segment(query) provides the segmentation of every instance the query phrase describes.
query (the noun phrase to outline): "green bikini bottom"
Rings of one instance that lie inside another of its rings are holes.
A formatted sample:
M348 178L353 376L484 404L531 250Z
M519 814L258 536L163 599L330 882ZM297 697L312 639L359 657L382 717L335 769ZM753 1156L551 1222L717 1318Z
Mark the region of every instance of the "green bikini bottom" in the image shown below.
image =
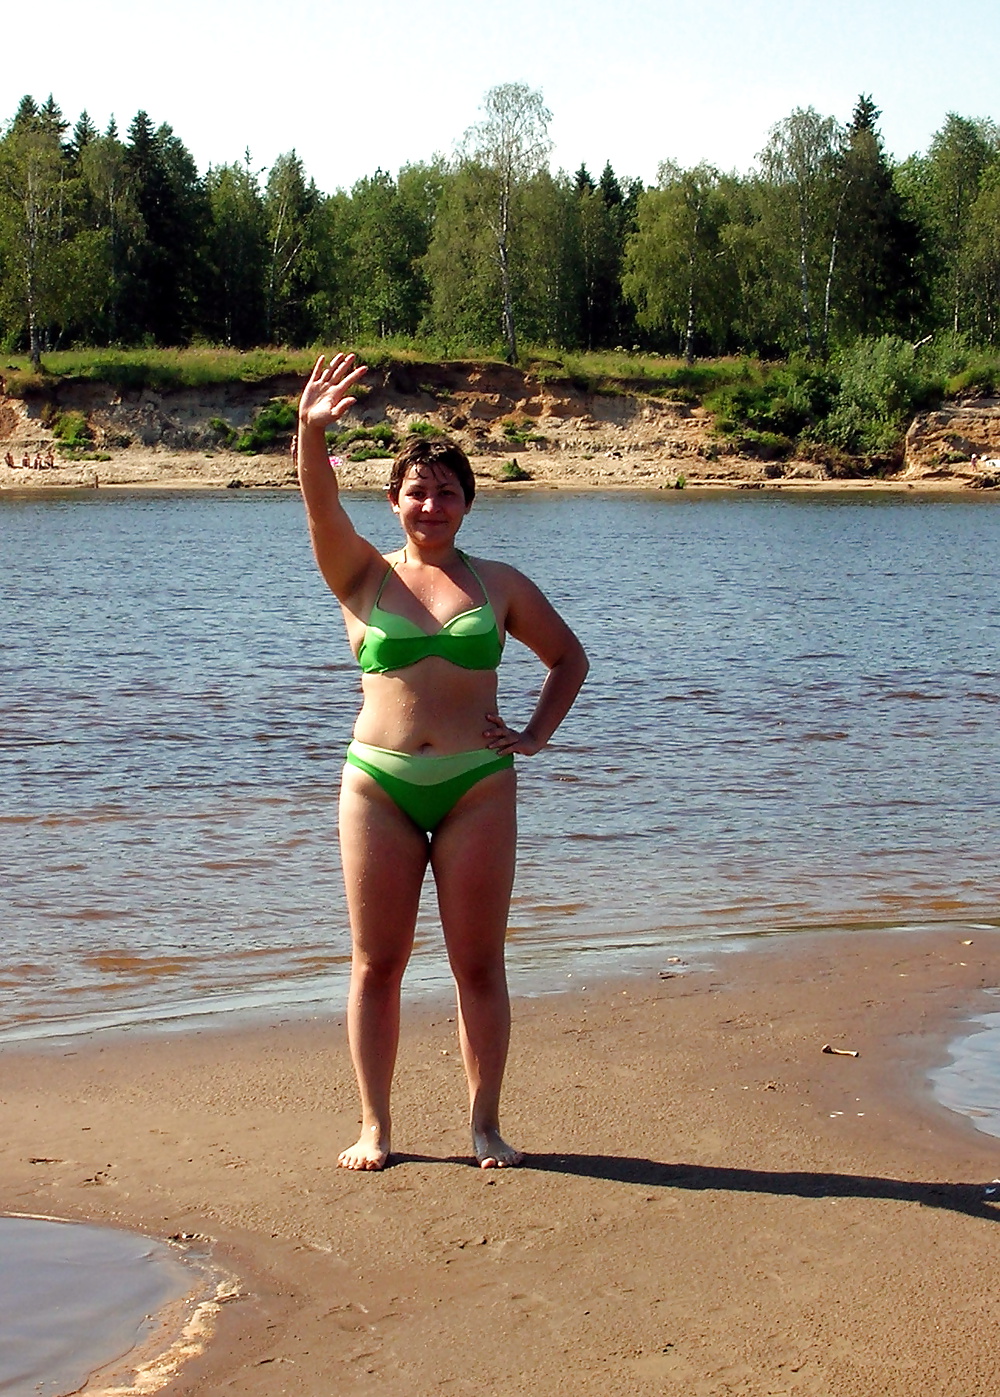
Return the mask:
M465 793L487 775L513 766L513 754L498 755L490 750L476 750L445 756L428 756L412 755L374 746L353 740L347 749L346 762L371 776L405 814L427 833L431 833Z

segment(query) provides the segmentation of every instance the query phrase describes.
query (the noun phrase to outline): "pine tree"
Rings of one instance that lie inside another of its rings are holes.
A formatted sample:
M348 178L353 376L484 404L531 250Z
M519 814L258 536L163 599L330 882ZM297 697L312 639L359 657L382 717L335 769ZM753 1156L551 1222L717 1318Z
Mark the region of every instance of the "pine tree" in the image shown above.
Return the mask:
M835 277L835 309L833 321L842 336L870 336L916 329L926 301L921 234L917 222L908 214L885 155L877 124L880 113L869 96L861 95L847 129L841 176L842 190L839 224L839 245Z
M166 123L155 130L146 112L140 110L129 127L126 157L135 203L143 225L143 233L133 250L132 267L122 310L126 333L137 340L148 336L161 345L186 343L196 326L197 303L205 278L204 249L210 217L204 186L190 153Z
M64 117L52 94L50 94L46 101L38 111L38 121L41 129L61 141L64 134L69 128L69 124Z
M37 105L32 96L27 94L21 98L11 124L11 130L16 131L36 127L39 113Z
M72 164L78 165L83 152L94 140L99 138L99 133L86 110L83 110L73 130L72 136L66 148L68 156Z
M595 183L585 164L582 162L574 177L574 183L576 192L579 196L586 192L593 192L596 187Z

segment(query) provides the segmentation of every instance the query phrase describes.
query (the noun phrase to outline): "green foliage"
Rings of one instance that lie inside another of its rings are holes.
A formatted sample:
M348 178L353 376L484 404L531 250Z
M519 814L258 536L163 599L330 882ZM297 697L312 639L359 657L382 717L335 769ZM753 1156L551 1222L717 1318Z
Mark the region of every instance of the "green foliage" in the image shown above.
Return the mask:
M539 440L539 436L532 431L534 423L529 420L520 423L513 419L505 419L502 423L502 428L505 438L514 445L525 445L530 442Z
M252 455L272 448L280 439L289 437L297 424L297 409L294 403L287 401L275 401L259 411L249 429L237 435L235 441L230 440L234 450ZM213 419L212 426L218 419Z
M230 446L238 439L239 433L223 418L214 416L209 419L209 426L216 434L221 445Z
M514 458L503 464L500 469L498 479L507 482L519 482L528 481L533 478L530 472L521 466Z
M391 423L383 422L369 426L350 426L339 431L326 432L327 446L333 454L345 454L348 460L358 462L370 459L380 459L391 455L397 440L397 435Z
M51 429L55 437L69 450L77 450L86 449L94 439L84 413L77 411L67 411L58 415L52 423Z
M914 347L896 337L884 336L874 340L861 340L839 352L834 361L839 383L837 396L823 425L823 438L853 454L868 455L890 452L898 443L906 418L922 396Z
M361 462L371 459L384 459L391 453L384 448L372 445L362 445L350 450L348 454L348 459L354 462Z
M982 396L993 397L1000 396L1000 358L978 353L968 365L948 378L945 385L945 397L958 398L969 396Z
M328 445L335 450L343 449L356 440L379 443L391 448L396 440L396 433L391 423L383 422L368 427L361 425L349 426L339 431L327 431L326 438Z
M768 461L787 458L791 454L794 444L791 438L780 433L748 429L736 434L736 443L746 454Z
M205 319L211 334L229 344L250 346L260 342L265 336L264 294L264 275L268 252L263 201L256 173L252 170L248 152L244 162L210 169L206 178L206 189L211 215L208 237L207 257L212 273L204 298Z
M407 430L408 434L425 438L435 438L445 435L443 429L435 424L425 421L416 421L409 424Z
M7 374L3 377L4 391L11 397L23 399L42 392L52 381L44 371L36 373L29 368L18 368L15 363L9 367Z
M670 338L682 347L686 363L693 363L696 341L717 350L725 345L734 298L735 278L732 259L725 255L724 233L731 215L720 173L704 163L686 172L669 163L660 168L659 187L639 195L636 230L628 240L622 284L625 295L637 306L637 324Z
M725 434L746 434L747 427L758 433L796 437L826 416L832 404L837 384L826 367L811 360L797 357L785 365L764 370L750 371L744 381L721 387L705 396L705 404L715 415L716 429Z
M349 190L321 193L294 151L279 156L268 171L254 168L250 153L202 173L173 129L138 112L122 140L113 121L102 136L84 111L72 129L54 101L26 97L0 129L0 347L29 353L35 371L86 351L53 350L53 345L107 345L80 373L136 391L309 371L308 357L291 350L252 351L241 365L222 363L220 349L179 365L164 346L212 341L234 346L370 343L364 359L375 368L400 358L515 357L518 345L536 344L542 377L560 377L588 391L640 391L695 403L712 390L739 382L728 355L777 361L807 349L824 362L858 341L895 336L906 343L961 330L983 347L1000 345L1000 132L991 121L949 113L925 152L895 167L884 152L875 104L863 95L846 123L808 107L794 110L762 139L759 164L746 175L665 164L652 190L605 167L598 181L582 165L574 178L549 169L548 115L539 93L508 83L490 92L459 156L363 177ZM835 420L843 439L865 440L871 407L859 402ZM645 350L726 356L717 367L691 363L689 378ZM959 391L994 382L985 360L948 370ZM583 363L585 347L631 363L626 370ZM812 400L803 408L808 432L825 417ZM158 359L122 350L127 345L160 346Z
M680 402L700 402L706 394L721 386L755 380L760 371L757 363L744 357L703 361L690 365L680 359L651 355L628 354L623 350L576 353L533 350L529 360L531 370L542 383L569 383L583 391L612 395L627 392L663 397Z
M1000 391L1000 357L969 346L960 336L948 335L918 347L897 336L862 337L838 350L826 365L803 358L767 368L759 367L748 381L722 387L704 397L705 405L714 413L716 429L742 449L766 459L778 459L796 450L823 462L835 475L848 471L848 458L892 456L899 453L907 424L914 413L947 397ZM829 448L829 460L821 453Z

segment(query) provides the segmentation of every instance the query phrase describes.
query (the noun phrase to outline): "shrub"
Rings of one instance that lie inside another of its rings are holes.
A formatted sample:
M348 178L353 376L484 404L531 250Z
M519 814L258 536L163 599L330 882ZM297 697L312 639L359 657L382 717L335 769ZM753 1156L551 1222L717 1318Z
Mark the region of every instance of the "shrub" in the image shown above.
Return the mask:
M499 477L502 481L511 482L527 481L533 478L530 472L524 469L514 458L503 464L499 473Z
M395 430L390 422L381 422L370 427L360 426L348 427L338 431L330 431L325 434L328 446L332 452L344 452L353 460L372 459L391 455L397 439ZM362 443L356 449L350 450L352 443Z
M212 417L209 421L209 426L215 433L221 445L230 446L240 434L230 424L220 417Z
M69 450L84 450L93 442L93 436L84 413L77 411L67 411L56 416L51 427L54 436Z
M384 448L378 446L368 445L362 445L348 451L348 459L353 462L361 462L372 459L384 459L387 453Z
M409 435L415 435L427 438L433 438L445 435L443 429L435 424L424 421L416 421L409 424L407 431Z
M724 435L741 435L747 427L759 433L769 433L792 439L823 419L829 411L836 393L836 378L827 367L805 359L793 359L787 364L772 370L759 380L723 386L706 396L705 404L715 415L717 429Z
M870 455L892 451L897 444L907 418L923 395L914 346L894 335L862 340L838 352L835 360L839 381L837 398L823 424L823 438L853 454Z
M773 461L787 458L793 450L793 443L790 438L780 433L748 429L737 434L735 438L737 446L747 454L765 461Z
M275 400L259 412L249 428L238 436L234 444L235 450L245 454L256 454L272 446L282 437L289 437L297 422L297 406L288 400Z

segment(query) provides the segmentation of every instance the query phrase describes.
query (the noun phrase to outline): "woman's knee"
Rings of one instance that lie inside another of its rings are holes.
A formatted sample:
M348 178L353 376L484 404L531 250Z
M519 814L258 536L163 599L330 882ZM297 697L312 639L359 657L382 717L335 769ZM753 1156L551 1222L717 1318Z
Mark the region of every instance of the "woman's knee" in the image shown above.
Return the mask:
M453 975L460 992L480 998L507 996L507 984L505 963L502 953L485 956L466 957L451 955L450 962Z
M352 959L352 981L357 987L373 990L382 988L395 989L400 986L409 958L409 949L405 953L372 953L355 949Z

